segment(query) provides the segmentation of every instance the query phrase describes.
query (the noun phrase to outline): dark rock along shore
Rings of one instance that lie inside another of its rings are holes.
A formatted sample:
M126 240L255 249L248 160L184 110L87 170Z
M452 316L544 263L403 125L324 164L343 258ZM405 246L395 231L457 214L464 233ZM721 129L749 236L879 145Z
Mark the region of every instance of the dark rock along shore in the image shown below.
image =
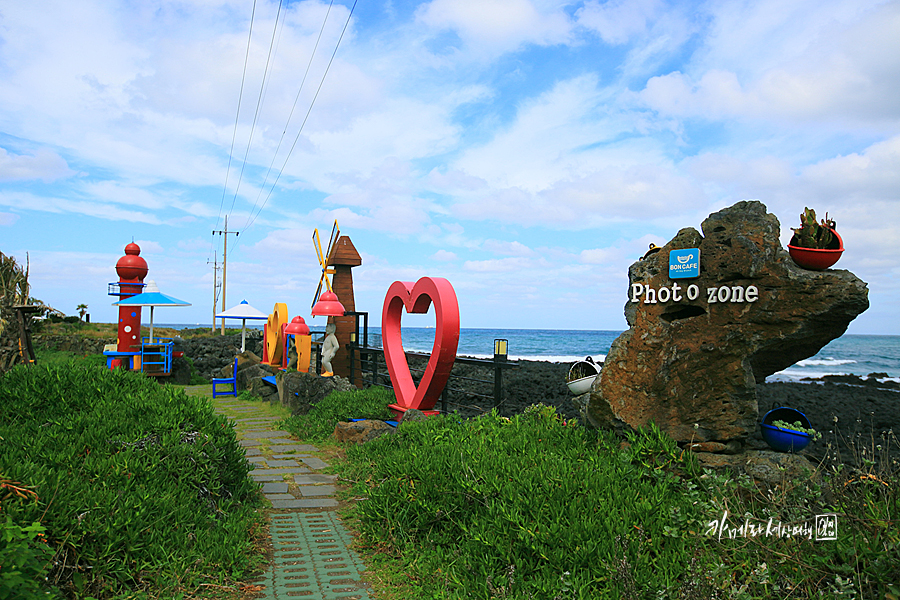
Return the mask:
M900 458L900 448L895 440L900 437L900 386L894 383L878 384L874 378L864 379L852 376L839 379L843 382L813 381L806 383L763 383L756 386L760 420L772 408L783 406L794 408L804 413L815 429L823 434L822 439L812 443L804 452L815 465L824 459L829 441L840 452L840 462L857 465L856 454L863 444L870 446L881 444L886 447L882 437L892 431L895 436L891 454ZM554 406L566 419L579 417L579 412L565 383L570 364L521 360L516 367L505 369L503 377L503 400L497 411L507 417L521 412L529 405L540 403ZM450 378L449 411L458 410L462 416L469 417L491 411L493 399L467 395L466 391L492 396L493 385ZM456 363L452 375L493 381L492 369ZM757 426L753 434L746 441L746 446L752 449L768 449ZM423 368L425 359L413 358L409 361L413 368ZM850 441L856 444L856 453L850 445Z
M900 437L900 387L896 384L877 384L874 378L866 379L846 377L837 382L784 383L778 382L760 384L756 387L760 420L772 407L787 406L799 410L805 414L815 429L823 434L822 439L811 444L804 452L815 464L824 458L829 440L839 449L841 463L856 464L855 453L847 442L873 444L883 444L882 435L890 431ZM502 400L497 409L501 415L509 416L523 412L526 407L538 403L554 406L565 419L579 418L580 414L565 383L570 364L522 360L515 366L503 370ZM456 362L448 386L448 409L468 418L489 412L493 407L493 368ZM185 344L186 356L192 357L199 371L207 377L230 365L240 346L240 335L187 340ZM752 449L767 449L757 426L745 445ZM412 356L408 359L416 381L420 376L415 369L424 369L428 358ZM386 364L380 362L378 384L390 385ZM260 344L260 340L248 335L247 348L251 351ZM900 457L900 448L895 443L891 451ZM363 379L367 384L371 382L371 374L367 373Z

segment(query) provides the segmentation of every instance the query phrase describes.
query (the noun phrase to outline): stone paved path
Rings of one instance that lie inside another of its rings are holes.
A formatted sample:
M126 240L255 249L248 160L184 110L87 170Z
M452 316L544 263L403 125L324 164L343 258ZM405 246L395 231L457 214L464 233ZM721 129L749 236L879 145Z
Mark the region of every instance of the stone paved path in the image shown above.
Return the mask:
M360 576L365 567L359 558L349 547L352 539L334 511L337 506L335 476L319 473L329 465L317 453L317 448L294 439L289 432L277 429L278 418L270 415L266 404L258 402L243 402L231 397L220 397L212 401L217 413L227 416L234 422L240 443L246 450L248 461L255 465L250 476L260 483L264 495L272 505L270 516L270 532L274 553L274 564L253 584L266 587L261 598L275 600L298 598L309 600L369 600L367 589ZM188 389L189 394L201 391Z

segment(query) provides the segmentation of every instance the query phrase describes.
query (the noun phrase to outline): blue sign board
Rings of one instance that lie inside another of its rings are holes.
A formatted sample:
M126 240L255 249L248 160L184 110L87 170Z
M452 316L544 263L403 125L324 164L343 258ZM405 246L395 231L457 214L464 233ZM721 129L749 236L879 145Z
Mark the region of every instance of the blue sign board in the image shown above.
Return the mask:
M672 250L669 255L669 279L675 279L696 278L700 276L700 252L699 248L692 249Z

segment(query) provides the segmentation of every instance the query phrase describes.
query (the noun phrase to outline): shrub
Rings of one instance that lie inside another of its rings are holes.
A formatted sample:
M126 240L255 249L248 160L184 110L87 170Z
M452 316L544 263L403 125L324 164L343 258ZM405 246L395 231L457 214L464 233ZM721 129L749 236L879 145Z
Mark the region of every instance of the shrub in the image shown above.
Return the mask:
M43 599L54 597L45 583L53 553L44 540L44 527L37 521L24 527L14 523L10 515L6 515L5 521L0 532L0 598L17 598L22 600Z
M0 377L0 437L5 441L0 458L0 472L15 480L29 482L39 496L39 502L16 500L3 504L3 511L19 524L40 520L57 560L49 578L68 594L102 596L150 586L165 589L197 585L201 576L218 582L254 568L251 531L260 523L253 509L259 502L258 486L248 476L250 467L231 427L205 400L187 396L175 386L161 386L139 374L79 364L56 366L18 367Z
M393 393L385 388L371 387L365 389L331 393L312 407L308 414L288 418L279 425L303 439L313 441L326 439L331 436L338 422L353 418L391 420L395 415L386 407L395 401Z

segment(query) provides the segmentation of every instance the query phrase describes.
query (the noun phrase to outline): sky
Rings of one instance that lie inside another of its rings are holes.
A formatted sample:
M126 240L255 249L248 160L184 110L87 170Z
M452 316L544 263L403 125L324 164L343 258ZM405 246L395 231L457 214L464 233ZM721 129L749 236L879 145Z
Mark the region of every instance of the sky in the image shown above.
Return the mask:
M240 235L228 235L226 306L245 300L266 314L279 301L317 327L325 323L309 313L320 272L311 237L316 227L326 239L336 219L364 261L353 270L357 310L368 311L377 326L389 284L427 276L448 278L458 295L462 327L624 330L629 266L653 244L662 245L684 227L697 227L711 213L745 199L760 199L780 221L785 245L805 205L835 219L847 249L836 268L848 269L868 283L871 307L851 324L848 333L900 335L900 2L857 0L711 1L707 2L515 0L348 1L186 0L0 2L0 250L30 264L32 295L70 316L85 302L93 322L114 322L118 315L106 290L125 245L135 239L161 292L192 302L192 307L157 309L157 323L211 323L215 264L222 261L224 222ZM407 326L434 323L432 315L403 317Z

